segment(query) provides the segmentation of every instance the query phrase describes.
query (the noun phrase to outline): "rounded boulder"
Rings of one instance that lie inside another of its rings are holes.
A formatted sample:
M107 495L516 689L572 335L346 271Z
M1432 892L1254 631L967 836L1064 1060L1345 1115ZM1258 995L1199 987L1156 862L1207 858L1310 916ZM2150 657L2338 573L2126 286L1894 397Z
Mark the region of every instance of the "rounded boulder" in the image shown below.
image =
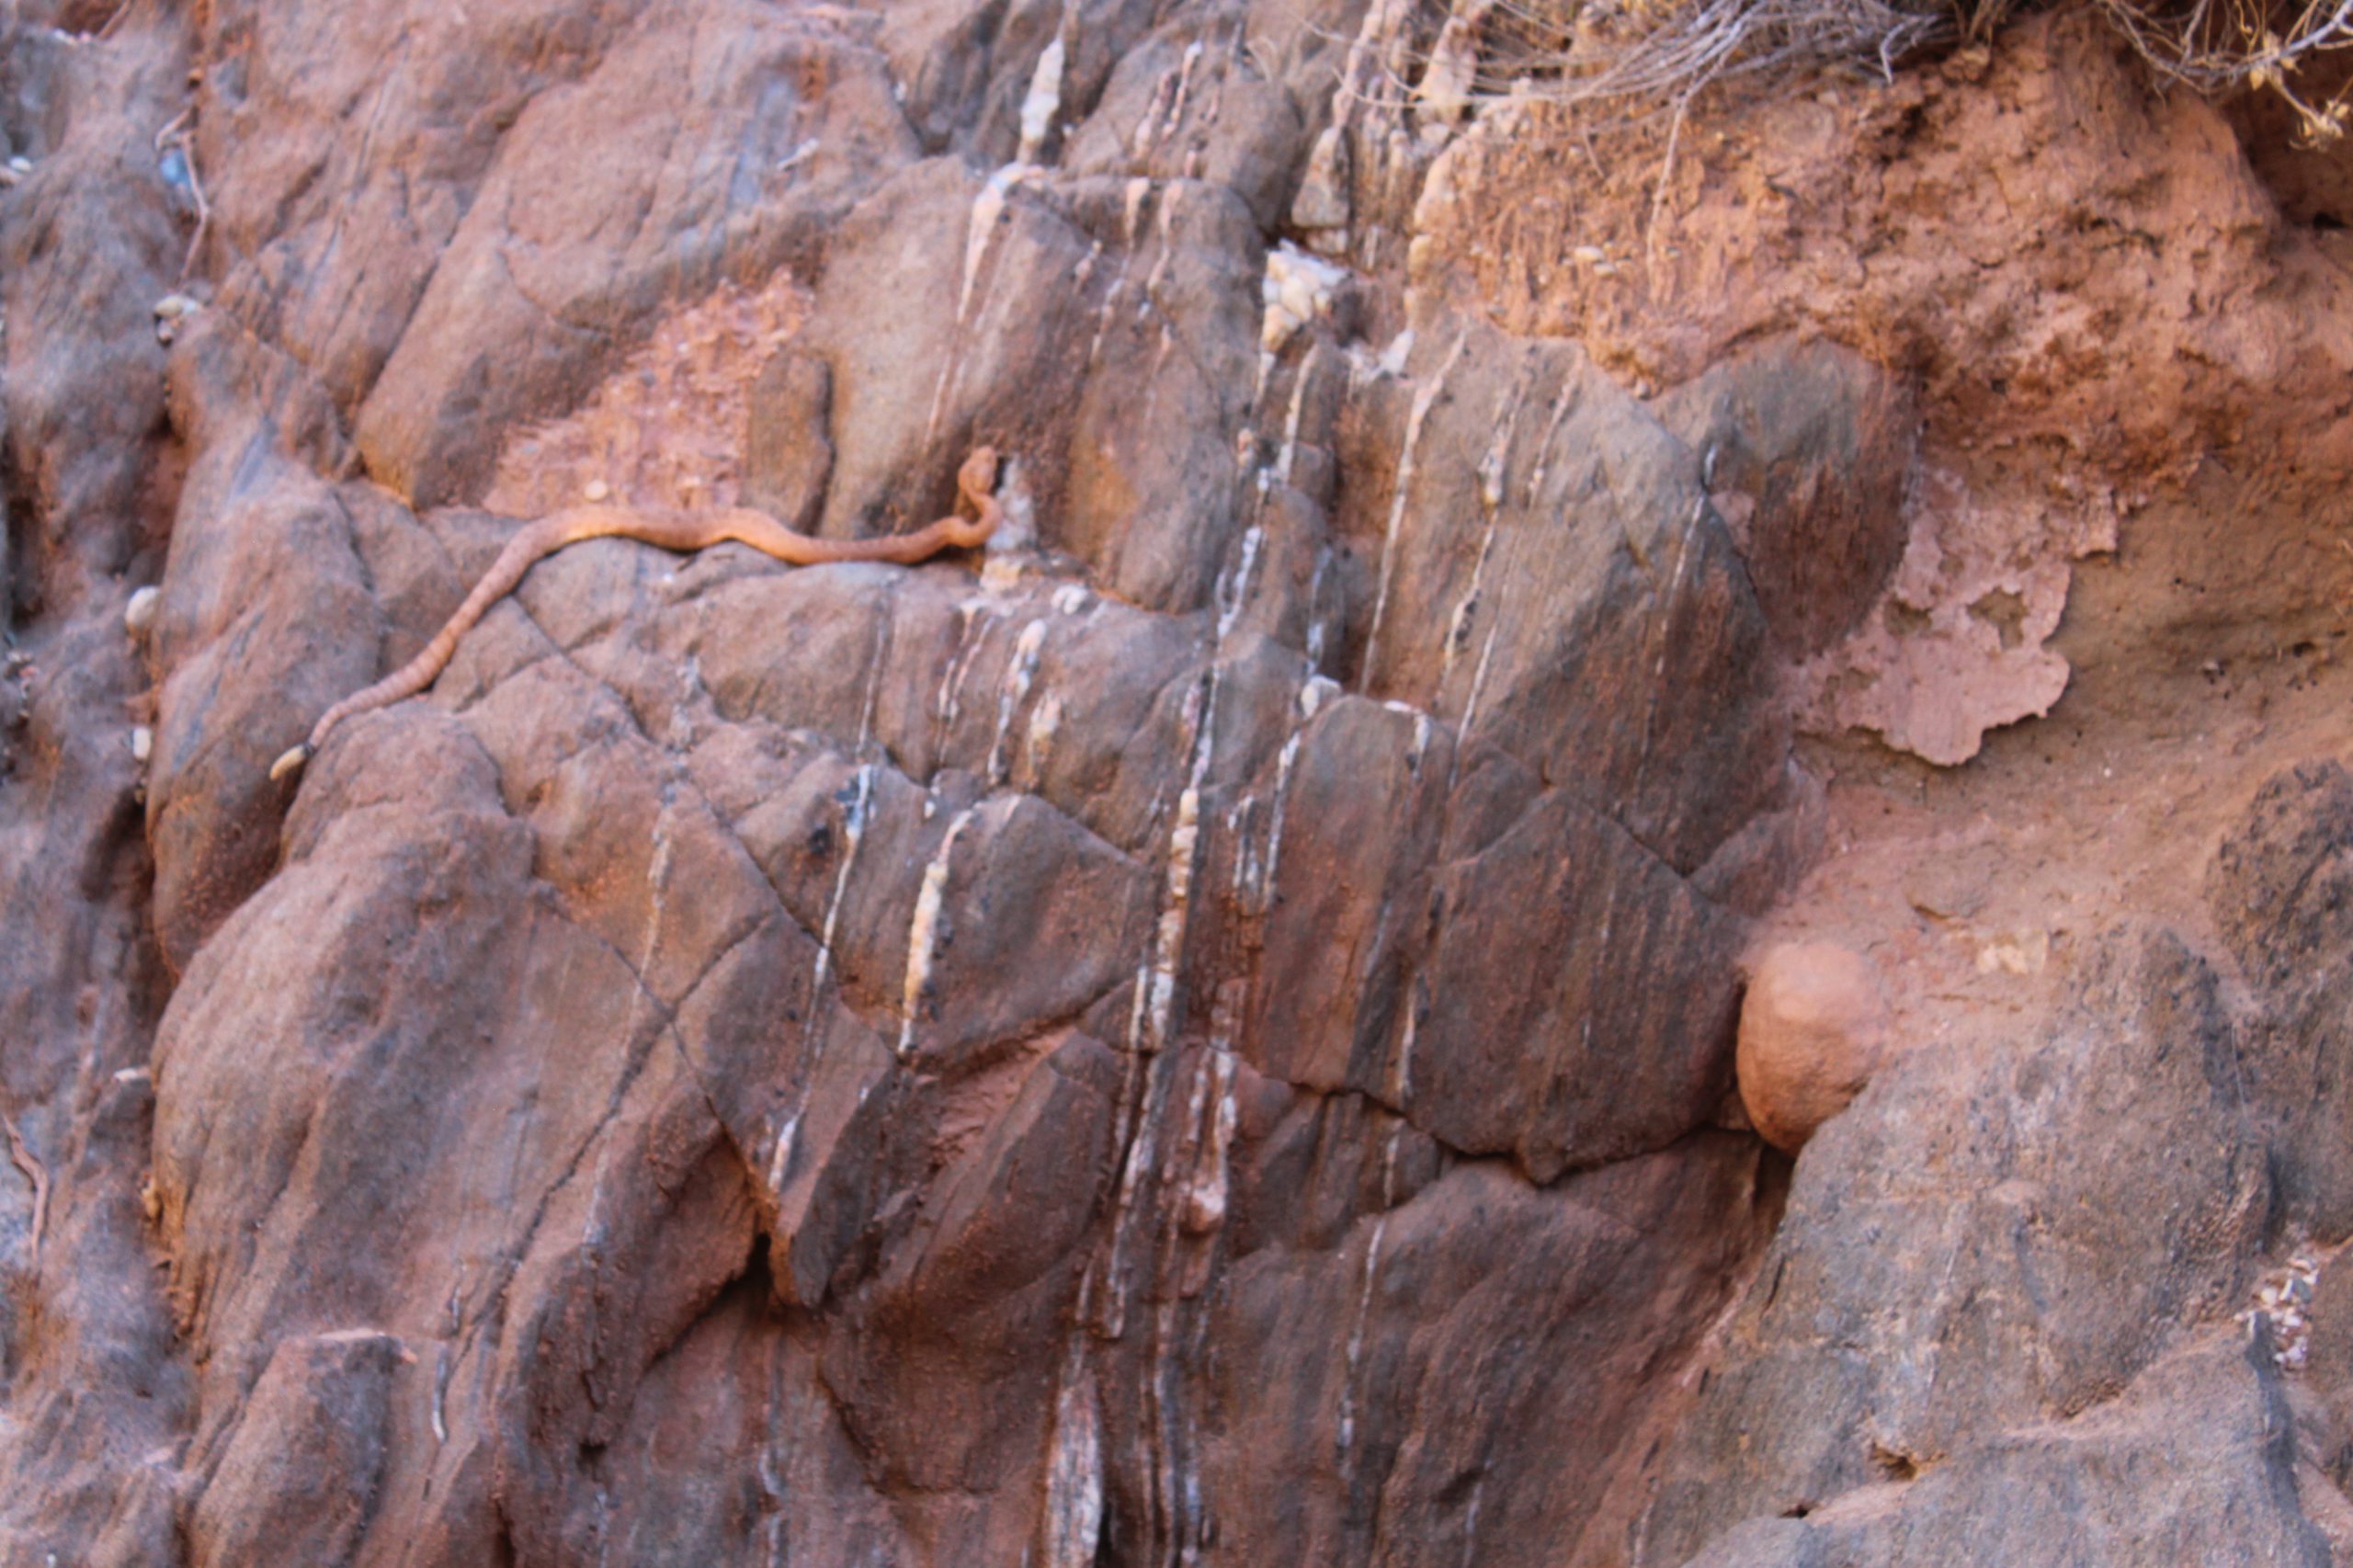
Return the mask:
M1766 949L1753 962L1737 1032L1736 1070L1742 1098L1751 1122L1767 1142L1794 1155L1821 1124L1845 1108L1867 1084L1886 1049L1890 1012L1876 972L1869 959L1836 942L1781 943Z

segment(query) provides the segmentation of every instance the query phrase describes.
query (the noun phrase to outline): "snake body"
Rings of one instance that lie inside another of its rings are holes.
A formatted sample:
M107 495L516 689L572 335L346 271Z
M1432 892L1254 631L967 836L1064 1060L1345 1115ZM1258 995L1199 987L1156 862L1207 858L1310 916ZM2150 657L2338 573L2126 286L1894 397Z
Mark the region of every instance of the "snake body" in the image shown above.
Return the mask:
M651 511L601 505L571 508L541 517L514 536L460 607L417 655L394 673L335 704L319 718L306 740L281 756L271 767L271 778L281 778L302 767L343 721L418 694L431 685L452 657L460 638L542 558L576 541L618 536L687 553L732 540L795 565L848 562L919 562L945 550L977 547L993 535L1004 514L994 494L998 462L993 448L974 449L958 472L959 494L975 516L951 515L905 535L851 540L824 540L796 532L764 513L740 507L681 513Z

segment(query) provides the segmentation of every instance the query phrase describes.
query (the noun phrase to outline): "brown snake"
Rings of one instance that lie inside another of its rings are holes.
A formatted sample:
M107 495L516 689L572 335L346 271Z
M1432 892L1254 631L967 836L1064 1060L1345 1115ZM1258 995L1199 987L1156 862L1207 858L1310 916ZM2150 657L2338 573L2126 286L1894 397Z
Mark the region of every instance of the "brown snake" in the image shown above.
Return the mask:
M990 538L1004 517L994 494L997 474L996 451L985 446L975 449L958 471L959 497L976 513L972 520L954 514L905 535L847 541L818 539L791 530L766 514L740 507L692 513L643 512L613 506L585 506L545 516L514 535L456 612L415 657L388 676L335 704L320 717L305 741L279 756L269 772L275 780L301 768L342 721L416 695L431 684L454 654L459 640L542 558L574 542L602 537L624 537L684 553L733 540L792 565L874 561L913 564L948 549L977 547Z

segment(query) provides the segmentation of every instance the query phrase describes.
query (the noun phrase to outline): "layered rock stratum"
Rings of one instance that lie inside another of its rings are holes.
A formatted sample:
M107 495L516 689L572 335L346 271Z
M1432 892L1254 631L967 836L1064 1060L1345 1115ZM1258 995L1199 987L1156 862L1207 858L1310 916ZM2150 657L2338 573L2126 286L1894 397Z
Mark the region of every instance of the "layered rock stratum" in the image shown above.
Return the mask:
M2249 108L2166 90L2097 17L2055 10L1881 79L1812 79L1605 136L1529 91L1474 106L1417 85L1439 17L1386 0L880 4L18 0L0 18L6 658L0 678L0 1564L1698 1564L2313 1562L2353 1558L2353 841L2344 621L2353 600L2353 166ZM749 506L835 540L901 531L943 513L976 444L1002 451L1006 527L980 551L904 568L585 542L545 561L469 635L429 694L346 723L295 781L269 770L328 706L416 653L522 522L566 505ZM1869 1067L1733 1070L1750 965L1833 950L1869 1013ZM1794 1161L1751 1127L1820 1080Z

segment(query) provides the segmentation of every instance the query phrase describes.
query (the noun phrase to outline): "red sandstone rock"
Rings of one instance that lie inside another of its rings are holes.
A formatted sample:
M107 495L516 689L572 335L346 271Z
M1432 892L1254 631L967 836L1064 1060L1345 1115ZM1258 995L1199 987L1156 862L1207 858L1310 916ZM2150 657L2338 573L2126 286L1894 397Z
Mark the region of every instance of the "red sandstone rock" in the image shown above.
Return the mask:
M1958 1561L1982 1517L2081 1561L2213 1561L2213 1518L2289 1556L2332 1472L2294 1455L2274 1375L2224 1355L2214 1326L2271 1213L2341 1233L2344 973L2341 777L2295 775L2268 790L2215 864L2212 922L2253 983L2234 1021L2211 969L2163 931L2108 946L2063 1014L2014 1057L1908 1062L1797 1171L1712 1125L1734 1066L1735 953L1819 841L1819 788L1792 750L1787 662L1866 631L1899 565L1915 398L1949 418L1971 367L1880 348L1936 339L1932 312L1836 350L1795 340L1795 312L1738 323L1743 360L1654 403L1572 341L1518 335L1395 273L1429 152L1380 96L1410 39L1347 45L1365 9L1166 4L822 6L219 2L96 16L31 2L0 21L0 125L32 166L0 199L10 501L0 718L0 1096L25 1150L0 1162L0 1564L329 1563L1580 1563L1868 1560L1888 1517ZM662 323L790 268L813 305L730 431L748 489L823 530L871 533L937 513L968 443L1001 445L1016 522L986 559L790 572L732 546L690 560L608 540L550 559L472 631L431 693L348 725L288 793L266 768L328 703L415 651L517 523L480 505L503 459L620 377L651 399ZM1348 280L1262 360L1264 266L1310 145L1344 119ZM1793 1143L1849 1080L1868 1005L1759 975L1750 1002L1810 1020L1741 1071L1757 1125ZM2200 299L2279 301L2257 259L2290 241L2237 206L2229 241L2132 206ZM2126 422L2106 375L2029 344L2025 407ZM2035 94L2122 78L2032 32L2002 67L2055 138L2073 121ZM1905 245L1953 249L1901 138L1844 155L1884 176ZM2106 258L2113 217L2029 214L2040 257ZM195 185L155 141L187 109L210 215L190 278ZM2074 1464L2116 1495L2089 1517L2030 1487ZM2163 152L2234 190L2228 136ZM153 303L182 287L213 301L156 341ZM137 585L162 590L142 643L120 630Z

